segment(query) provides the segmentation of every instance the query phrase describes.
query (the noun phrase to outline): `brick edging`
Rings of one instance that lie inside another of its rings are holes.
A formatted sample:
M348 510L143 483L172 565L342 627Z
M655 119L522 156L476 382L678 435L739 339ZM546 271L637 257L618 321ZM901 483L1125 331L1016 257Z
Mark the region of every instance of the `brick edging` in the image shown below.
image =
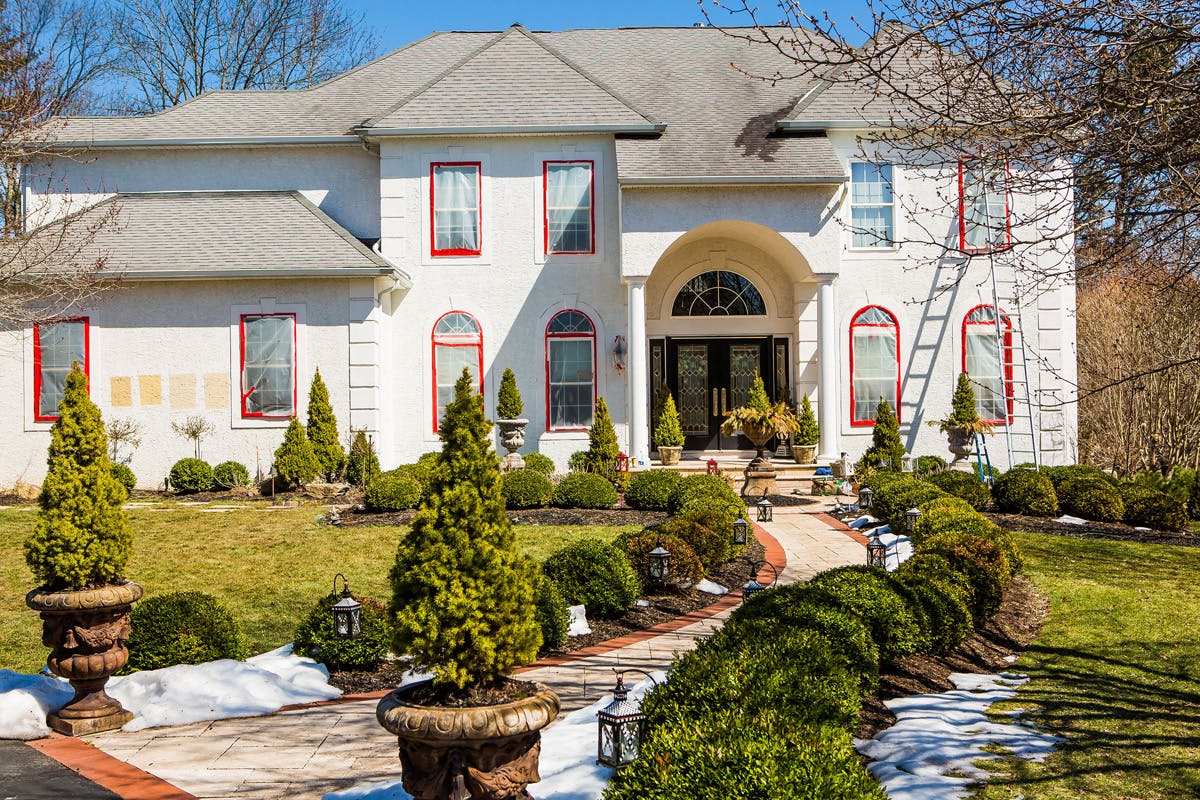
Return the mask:
M90 781L118 795L125 800L197 800L195 796L155 776L121 760L79 739L52 733L50 737L26 742L26 745L46 755Z

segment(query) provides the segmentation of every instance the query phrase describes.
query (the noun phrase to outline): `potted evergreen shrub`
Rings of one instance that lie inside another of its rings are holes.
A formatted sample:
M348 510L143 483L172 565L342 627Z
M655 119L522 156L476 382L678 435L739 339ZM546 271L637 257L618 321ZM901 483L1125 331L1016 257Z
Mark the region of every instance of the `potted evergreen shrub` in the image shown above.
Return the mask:
M978 415L975 395L968 376L965 372L960 373L952 399L951 415L946 419L934 421L930 423L938 426L940 431L948 435L948 448L955 457L950 464L950 469L959 469L967 466L967 457L972 453L972 440L975 434L991 434L994 428L988 423L981 421Z
M680 460L685 440L678 411L672 395L667 392L662 402L656 422L653 438L661 462L665 467L677 464Z
M525 430L529 419L522 418L523 402L516 383L515 375L511 369L506 368L502 377L496 411L500 442L507 452L501 462L501 468L504 472L524 468L524 460L517 451L525 445Z
M765 444L776 435L785 436L797 431L798 420L791 408L783 403L771 404L761 376L756 375L746 404L727 413L721 429L723 434L732 435L740 430L757 450L756 455L749 467L752 471L770 463L764 453Z
M796 429L792 436L792 454L796 464L815 464L820 436L817 422L808 395L803 395Z
M132 550L133 535L129 519L122 507L127 492L112 473L100 411L89 397L87 376L75 365L68 375L48 454L48 471L39 500L40 508L33 531L25 544L25 559L40 585L26 595L26 604L40 614L43 624L42 643L52 649L46 664L53 674L68 680L76 692L70 703L48 717L50 728L68 735L82 735L120 728L133 716L104 691L108 679L128 663L129 653L125 645L131 634L130 608L144 593L141 586L125 579L123 574Z
M391 574L392 651L407 656L412 669L433 674L431 679L395 690L380 701L376 711L379 724L398 737L403 787L416 798L527 798L526 785L540 780L537 769L541 729L555 720L561 704L555 692L540 684L507 678L512 668L535 659L542 639L535 604L537 563L517 553L515 537L505 513L498 458L491 447L491 431L469 373L465 370L455 386L455 399L448 405L441 431L443 447L409 534L401 540Z

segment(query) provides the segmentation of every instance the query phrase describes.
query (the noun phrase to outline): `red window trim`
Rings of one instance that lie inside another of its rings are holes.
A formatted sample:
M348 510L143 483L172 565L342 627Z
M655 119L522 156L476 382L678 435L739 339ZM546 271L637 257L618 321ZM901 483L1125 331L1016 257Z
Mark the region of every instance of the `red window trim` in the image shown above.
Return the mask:
M482 180L482 164L478 161L472 162L431 162L429 191L430 201L430 234L431 256L435 257L458 256L477 256L481 255L483 237ZM435 173L438 167L468 167L475 167L477 175L477 208L479 248L474 250L463 248L456 248L438 249L436 237L436 220Z
M477 375L480 395L483 395L484 385L483 360L483 329L475 315L459 309L455 309L447 312L438 317L431 329L431 360L433 433L440 433L440 423L438 411L437 347L468 347L477 348ZM479 331L477 340L472 342L439 341L439 336L436 332L441 321L452 314L456 313L470 317L475 323Z
M240 315L239 324L239 391L242 419L286 420L298 416L297 372L298 366L298 320L295 312L279 312L277 313L249 313ZM245 325L247 318L263 318L265 317L291 317L293 322L292 379L293 408L291 414L269 414L249 411L246 402L253 390L245 391L244 383L245 369Z
M57 414L49 415L40 414L42 383L40 329L41 324L52 325L62 323L81 322L84 326L84 357L83 370L88 379L88 392L90 397L91 384L90 379L90 318L86 316L80 316L53 320L46 323L35 323L33 327L33 410L35 422L55 422L59 418Z
M861 308L852 315L849 329L850 403L850 423L852 427L873 427L877 421L873 419L862 420L855 416L854 371L854 331L856 327L885 327L894 329L896 342L896 400L894 410L898 423L902 421L901 412L900 328L898 318L895 314L885 307L876 304L872 304ZM868 323L856 323L857 319L865 312L872 309L878 309L887 314L892 320L892 324Z
M594 416L597 397L597 377L598 369L597 365L596 326L590 315L576 308L570 308L561 310L552 315L546 326L544 334L545 366L545 372L546 430L557 432L588 431L590 426L555 427L552 423L553 418L550 399L551 383L550 360L550 340L590 338L593 344L592 397ZM572 312L580 314L587 319L592 328L592 333L553 333L549 331L550 326L557 317L563 314Z
M968 322L971 315L976 311L983 308L992 308L994 313L998 313L1005 325L1001 355L1005 392L1005 398L1008 418L1004 420L986 419L980 420L993 425L1007 425L1012 422L1014 411L1012 349L1013 343L1011 318L1001 309L997 310L990 304L980 304L969 309L963 317L961 350L962 354L962 371L971 377L967 369L967 338L968 326L987 326L994 334L995 322Z
M543 160L543 253L547 256L570 255L593 255L595 251L596 238L595 221L595 207L596 203L595 186L595 160L579 159L581 160ZM590 187L589 191L590 201L589 207L590 225L590 246L589 250L569 251L549 251L548 168L555 164L589 164L590 180Z
M1004 178L1005 226L1005 240L1002 245L977 248L966 245L965 192L965 180L964 176L965 164L975 158L970 156L962 156L958 162L958 209L959 249L963 252L970 254L981 254L991 252L1000 252L1012 247L1011 224L1011 194L1009 190L1010 180L1009 166L1006 161Z

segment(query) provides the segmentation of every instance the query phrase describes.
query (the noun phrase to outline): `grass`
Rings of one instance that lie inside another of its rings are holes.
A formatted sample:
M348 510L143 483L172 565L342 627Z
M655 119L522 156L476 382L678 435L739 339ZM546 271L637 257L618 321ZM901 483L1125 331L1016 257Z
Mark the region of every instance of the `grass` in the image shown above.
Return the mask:
M334 573L344 572L356 594L387 598L387 576L398 540L407 528L351 526L336 529L317 525L315 517L326 509L320 505L266 511L270 504L243 504L237 510L223 513L204 512L202 507L166 503L130 511L136 538L128 575L145 587L147 596L173 591L196 590L213 594L229 606L251 642L252 653L269 650L291 641L293 629L315 601L333 588ZM48 651L40 644L40 620L24 604L24 595L32 586L32 578L25 563L22 546L32 526L34 510L0 510L0 667L31 673L41 668ZM564 543L589 536L611 540L623 529L618 527L565 527L516 525L520 550L541 560Z
M1200 638L1196 631L1200 613L1200 549L1024 534L1018 540L1027 557L1027 571L1051 600L1051 611L1041 636L1015 666L1032 678L1007 709L1028 708L1037 727L1068 739L1055 754L1042 764L1007 759L992 768L996 775L977 796L989 800L1090 798L1159 800L1200 797Z

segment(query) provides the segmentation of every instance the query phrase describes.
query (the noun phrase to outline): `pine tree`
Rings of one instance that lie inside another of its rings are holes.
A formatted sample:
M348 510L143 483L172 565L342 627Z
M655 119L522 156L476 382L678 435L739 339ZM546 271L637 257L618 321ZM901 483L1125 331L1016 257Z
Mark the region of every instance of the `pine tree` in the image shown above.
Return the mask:
M48 457L48 470L40 497L40 510L32 534L25 544L26 561L37 579L49 590L78 589L120 581L132 549L133 535L129 519L122 507L127 492L112 472L101 413L88 396L88 377L75 365L67 377L58 419L53 425Z
M820 438L819 428L808 396L804 395L801 400L800 411L798 419L798 429L793 436L794 444L802 446L810 446L819 444Z
M285 432L284 440L274 455L274 465L276 473L280 479L290 485L300 485L312 482L320 472L321 467L313 448L307 437L304 427L297 418L292 418Z
M513 420L520 419L523 412L523 402L518 389L513 371L507 367L502 375L496 411L497 418L503 420Z
M654 442L656 447L681 447L685 442L685 437L681 425L680 417L672 395L667 392L654 428Z
M328 390L317 369L312 380L309 396L307 436L320 466L320 472L327 481L336 481L341 475L347 459L339 439L337 421L330 402Z
M887 401L881 398L877 408L876 421L873 431L872 444L864 454L860 462L865 466L899 472L901 468L901 461L906 452L900 438L898 421Z
M484 418L481 401L470 373L466 369L455 385L455 398L447 407L440 434L443 445L437 468L408 535L400 543L390 577L393 593L390 607L394 625L393 651L409 655L414 670L432 672L435 686L448 693L477 685L494 683L515 666L535 659L542 638L536 618L534 591L536 564L518 555L515 537L505 512L498 458L491 448L490 423Z
M761 376L756 374L745 406L756 411L767 412L771 409L771 405L769 397L765 389L765 385Z
M350 484L363 488L380 475L381 471L379 461L372 442L364 430L358 430L352 441L347 462L345 478Z
M588 463L592 471L606 474L615 468L615 463L620 452L615 430L604 397L599 397L596 402L594 420L588 434L589 438Z
M959 376L953 396L951 414L947 421L948 425L971 425L980 422L978 414L975 395L967 374L963 372Z

